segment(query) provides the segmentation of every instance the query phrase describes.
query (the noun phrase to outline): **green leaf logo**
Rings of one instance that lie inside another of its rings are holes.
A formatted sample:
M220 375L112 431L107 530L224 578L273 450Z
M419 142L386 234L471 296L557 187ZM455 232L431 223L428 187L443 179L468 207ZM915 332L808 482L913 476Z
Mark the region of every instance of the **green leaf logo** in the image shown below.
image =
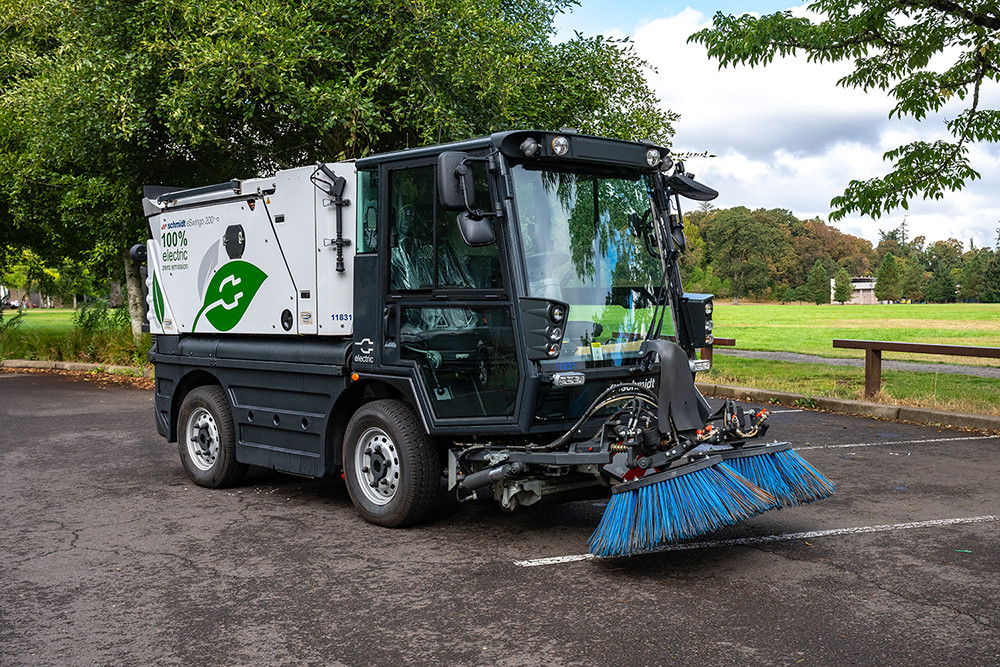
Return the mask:
M162 326L164 315L164 300L162 290L159 282L157 273L154 271L152 280L153 304L154 314L162 328Z
M242 260L233 260L222 266L215 274L206 289L203 306L196 317L191 331L196 331L199 320L203 314L216 329L221 332L230 331L239 323L257 292L267 277L263 271L254 265Z

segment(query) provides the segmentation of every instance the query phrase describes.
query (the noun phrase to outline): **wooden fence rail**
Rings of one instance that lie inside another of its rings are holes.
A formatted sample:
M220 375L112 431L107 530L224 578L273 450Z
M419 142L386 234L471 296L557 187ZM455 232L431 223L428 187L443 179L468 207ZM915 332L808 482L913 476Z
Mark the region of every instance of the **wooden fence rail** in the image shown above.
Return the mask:
M881 387L882 351L941 355L975 357L1000 359L1000 348L933 344L928 344L882 341L833 339L833 348L860 349L865 350L865 396L871 396L877 393Z
M701 359L712 361L713 359L713 346L736 346L736 340L728 338L714 338L713 345L701 348Z

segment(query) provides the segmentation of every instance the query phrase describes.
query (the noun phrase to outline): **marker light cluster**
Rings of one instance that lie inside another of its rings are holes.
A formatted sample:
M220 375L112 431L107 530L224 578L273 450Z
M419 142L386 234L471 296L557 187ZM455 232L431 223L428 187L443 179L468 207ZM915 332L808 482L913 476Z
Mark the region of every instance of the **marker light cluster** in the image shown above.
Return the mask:
M710 301L705 303L704 311L705 309L705 333L706 331L705 341L706 345L712 345L714 342L713 330L714 326L712 318L713 306L712 302Z
M565 319L566 313L564 308L557 304L552 304L549 309L548 316L550 323L546 330L549 342L546 348L546 352L549 356L554 358L559 356L561 349L561 343L563 335L563 324Z

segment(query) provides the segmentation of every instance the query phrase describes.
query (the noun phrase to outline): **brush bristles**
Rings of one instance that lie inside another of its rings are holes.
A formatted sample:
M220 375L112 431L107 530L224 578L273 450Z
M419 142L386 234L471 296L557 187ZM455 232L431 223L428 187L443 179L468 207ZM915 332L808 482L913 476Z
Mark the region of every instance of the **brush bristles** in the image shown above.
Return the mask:
M598 528L588 542L591 553L600 556L621 556L655 548L659 544L675 542L700 535L743 520L779 506L775 498L723 463L612 495Z
M769 492L786 508L810 503L830 496L834 490L834 484L815 469L799 455L790 449L784 451L764 453L727 460L726 463L750 481Z

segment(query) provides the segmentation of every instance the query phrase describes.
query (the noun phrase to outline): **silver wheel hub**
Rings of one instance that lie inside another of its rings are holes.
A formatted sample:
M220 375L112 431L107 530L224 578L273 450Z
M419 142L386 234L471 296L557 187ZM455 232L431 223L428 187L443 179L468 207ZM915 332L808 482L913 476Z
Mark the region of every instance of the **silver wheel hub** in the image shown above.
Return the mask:
M199 406L192 412L187 421L185 432L185 440L189 457L194 466L202 471L209 471L215 464L219 455L219 445L220 441L218 427L214 418L209 411Z
M354 467L355 477L359 482L360 490L367 500L376 505L382 506L390 502L398 489L400 472L398 449L387 433L380 428L374 427L365 431L355 445Z

